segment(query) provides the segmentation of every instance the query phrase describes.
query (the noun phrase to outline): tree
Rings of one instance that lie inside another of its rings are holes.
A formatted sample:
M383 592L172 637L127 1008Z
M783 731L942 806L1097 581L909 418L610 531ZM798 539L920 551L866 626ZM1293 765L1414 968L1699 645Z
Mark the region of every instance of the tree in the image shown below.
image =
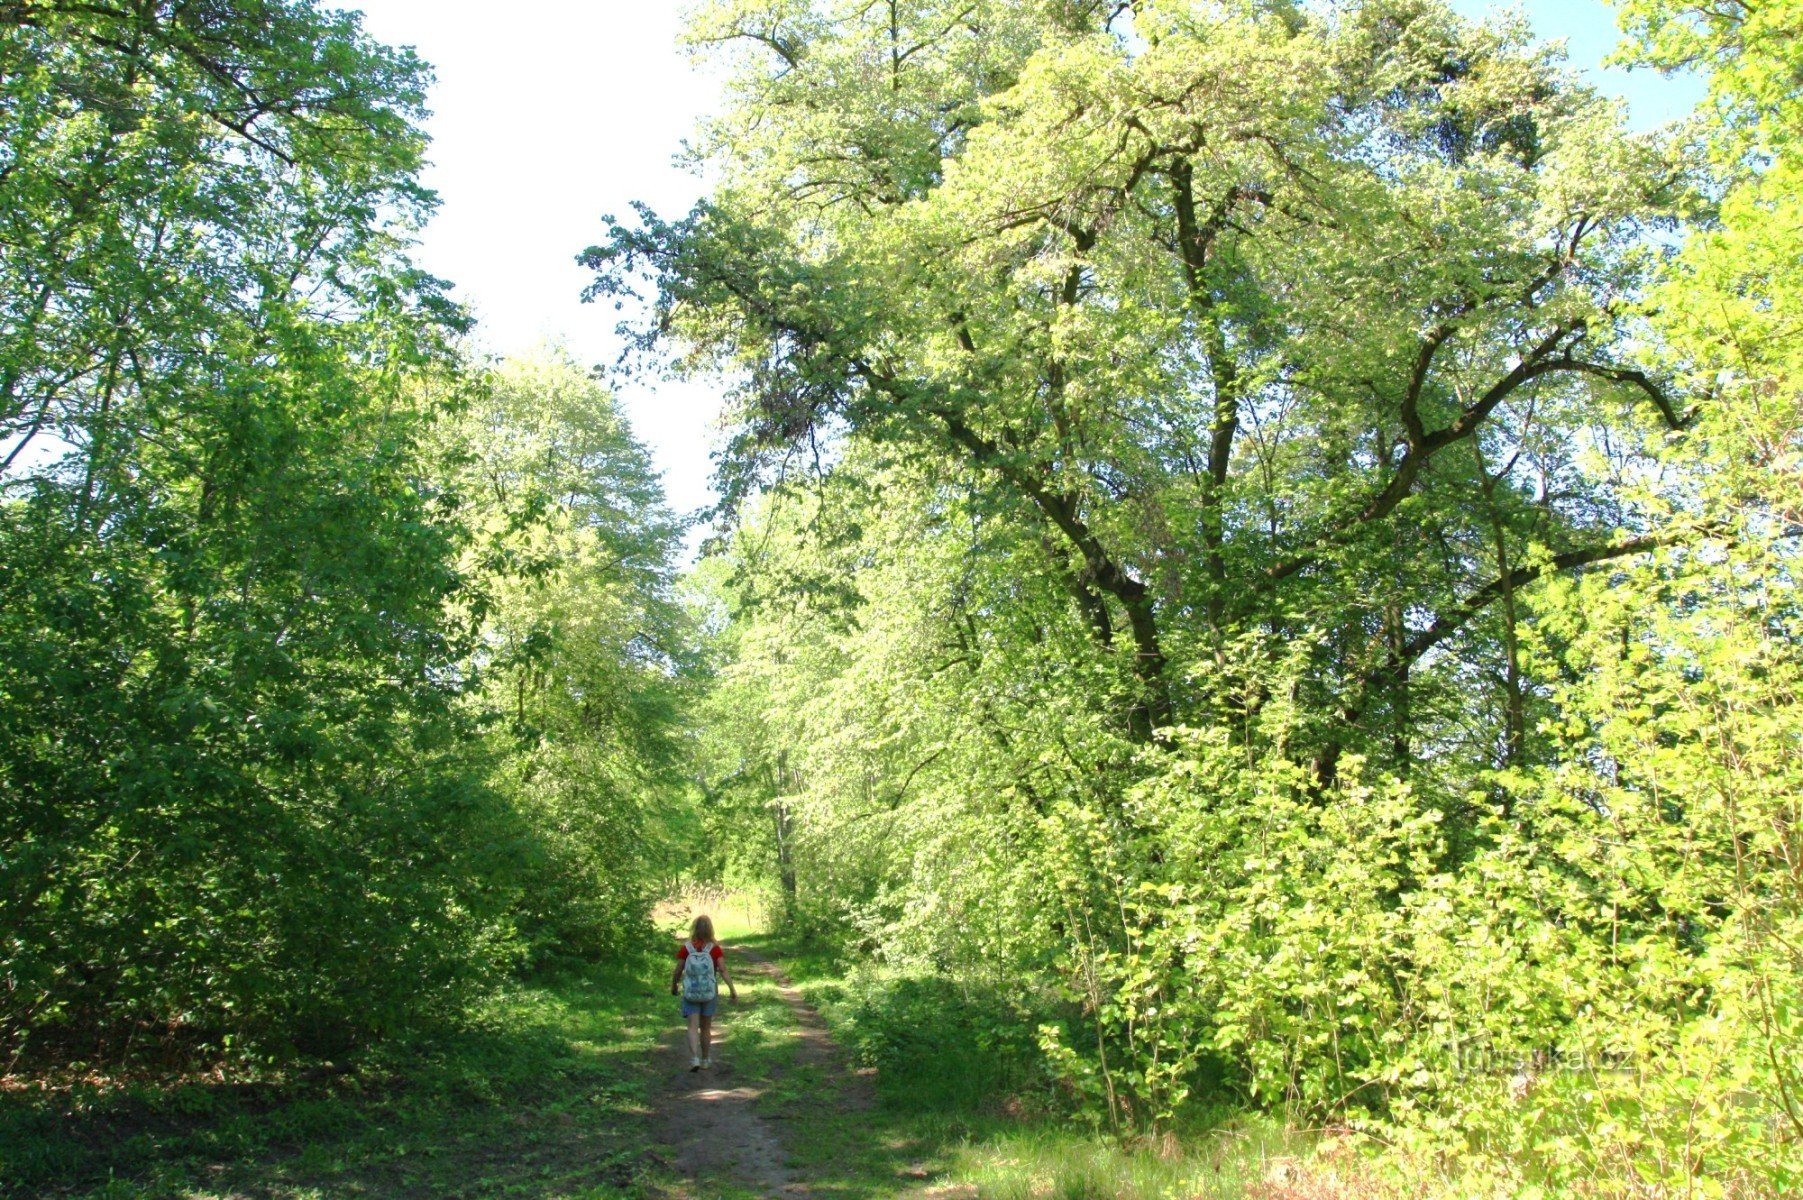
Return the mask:
M479 382L467 409L439 434L464 461L455 481L473 531L464 570L482 585L473 614L481 631L470 662L472 708L487 717L497 787L525 826L509 878L516 921L536 957L588 959L621 952L640 932L657 889L673 875L683 848L671 843L683 810L678 741L692 668L689 630L671 592L680 527L667 510L658 477L610 393L559 350L507 361Z
M457 367L447 345L464 321L405 257L405 239L431 201L418 183L424 67L363 37L354 17L287 0L115 5L35 0L0 6L0 421L6 472L0 517L0 1028L12 1049L116 1055L145 1043L331 1048L456 1009L510 957L485 859L501 815L485 790L455 703L462 632L448 616L462 532L427 454L424 432Z
M798 912L906 972L947 973L974 989L1010 979L1048 1075L1090 1114L1130 1128L1176 1121L1194 1089L1364 1127L1484 1165L1513 1189L1794 1191L1796 480L1784 232L1771 112L1788 111L1786 26L1711 7L1649 29L1766 82L1715 140L1721 185L1678 146L1622 133L1618 115L1509 24L1468 26L1434 4L910 4L715 4L693 33L734 65L733 106L700 143L718 186L682 221L643 218L591 252L598 296L649 286L658 309L645 344L738 384L723 481L737 519L724 540L713 733L733 760L783 807Z
M1701 5L1637 0L1623 5L1624 24L1638 39L1637 61L1668 69L1706 71L1710 95L1697 122L1713 168L1697 200L1696 225L1652 296L1653 321L1663 341L1668 369L1687 377L1698 392L1714 397L1693 443L1712 463L1712 497L1724 522L1760 512L1772 522L1759 532L1795 534L1800 526L1796 492L1803 461L1799 456L1798 314L1803 308L1793 265L1803 245L1803 102L1795 83L1802 66L1803 9L1794 3Z
M702 10L695 41L732 47L736 102L701 145L722 179L710 200L681 222L646 221L590 252L599 294L651 280L664 329L690 363L742 372L728 496L839 437L974 465L1054 540L1070 602L1140 686L1121 718L1141 742L1172 722L1214 719L1189 677L1231 672L1226 649L1247 629L1280 639L1321 628L1329 656L1306 684L1335 716L1305 748L1326 785L1343 750L1381 739L1400 770L1424 755L1401 729L1417 695L1498 655L1482 617L1505 595L1545 574L1638 553L1681 533L1634 507L1620 476L1691 415L1675 391L1622 357L1650 223L1661 219L1673 170L1654 143L1623 134L1615 107L1573 83L1514 26L1470 27L1433 3L1371 3L1324 15L1287 5L898 4L720 4ZM1602 443L1614 460L1589 469L1584 450Z

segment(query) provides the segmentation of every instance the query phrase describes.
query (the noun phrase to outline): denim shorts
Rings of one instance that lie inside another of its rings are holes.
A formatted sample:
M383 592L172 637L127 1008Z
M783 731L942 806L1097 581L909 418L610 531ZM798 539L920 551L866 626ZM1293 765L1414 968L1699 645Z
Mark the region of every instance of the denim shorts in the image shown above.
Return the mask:
M702 1002L692 1002L685 999L681 1002L681 1013L684 1018L694 1015L699 1015L710 1019L715 1016L718 1004L718 996L713 1000Z

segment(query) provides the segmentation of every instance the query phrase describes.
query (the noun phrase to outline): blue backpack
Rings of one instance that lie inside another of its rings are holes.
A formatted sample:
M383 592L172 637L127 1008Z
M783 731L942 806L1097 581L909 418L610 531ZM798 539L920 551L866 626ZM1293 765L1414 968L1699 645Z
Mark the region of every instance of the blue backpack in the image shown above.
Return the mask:
M690 943L685 943L687 950L683 971L682 996L685 1001L692 1003L707 1003L717 999L717 984L712 952L715 943L710 942L698 950Z

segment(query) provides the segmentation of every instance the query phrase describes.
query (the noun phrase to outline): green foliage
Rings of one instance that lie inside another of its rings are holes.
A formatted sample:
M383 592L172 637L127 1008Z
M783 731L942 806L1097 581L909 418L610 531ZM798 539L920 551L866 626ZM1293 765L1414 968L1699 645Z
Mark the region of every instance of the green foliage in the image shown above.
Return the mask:
M1792 1191L1803 1180L1797 1063L1802 897L1796 878L1799 785L1803 783L1803 662L1793 557L1742 548L1652 566L1613 590L1580 585L1554 607L1568 661L1584 665L1563 691L1564 763L1539 775L1528 832L1544 863L1555 868L1569 948L1546 968L1545 991L1562 990L1573 1008L1554 1048L1567 1070L1530 1083L1522 1150L1578 1173L1595 1165L1560 1142L1587 1128L1596 1160L1631 1162L1639 1175L1675 1189L1698 1173L1756 1190Z
M471 666L479 684L468 701L489 719L488 745L497 767L490 781L525 828L506 873L513 921L537 960L564 957L590 961L622 950L643 936L650 903L673 874L680 853L669 828L683 791L677 743L691 635L672 597L673 554L681 533L665 506L659 481L611 395L560 352L503 363L442 435L466 458L455 480L473 533L465 568L485 585L471 604L479 631Z
M1710 517L1754 537L1795 536L1799 513L1796 496L1803 473L1803 368L1796 331L1803 300L1794 265L1803 243L1803 100L1795 81L1803 67L1803 7L1791 0L1755 5L1702 6L1655 0L1637 0L1623 5L1626 26L1640 37L1635 60L1668 69L1685 67L1707 73L1710 100L1693 123L1693 132L1709 153L1713 169L1697 189L1695 227L1650 297L1663 360L1717 403L1702 406L1688 448L1708 465L1698 487Z
M102 7L48 1L0 11L0 767L0 1054L28 1065L154 1056L340 1054L401 1030L455 1019L521 959L617 953L638 931L663 862L647 812L670 778L684 630L667 598L676 531L649 468L608 397L565 362L474 371L452 344L468 323L405 255L433 199L418 186L425 67L362 36L355 17L288 0Z
M700 148L722 177L710 200L679 222L649 218L590 252L600 295L654 285L660 330L682 366L735 371L737 432L722 472L729 502L808 462L807 446L844 435L904 459L967 469L988 501L1043 538L1046 570L1104 646L1138 677L1125 722L1140 743L1159 725L1203 715L1185 676L1251 628L1282 638L1317 628L1331 634L1331 658L1311 680L1316 707L1345 715L1309 731L1324 776L1342 754L1381 745L1410 768L1436 768L1391 733L1412 706L1428 718L1442 675L1494 668L1504 651L1482 617L1523 579L1645 549L1663 534L1618 477L1657 451L1644 417L1681 420L1667 387L1622 359L1633 329L1624 312L1652 257L1641 234L1672 207L1667 148L1623 133L1615 107L1574 84L1514 26L1470 27L1436 5L1364 3L1337 17L1251 5L1051 6L994 2L974 24L925 3L878 8L827 3L708 5L695 30L734 66L733 104ZM1449 718L1414 741L1486 736ZM1584 449L1606 439L1611 459L1591 462Z
M811 995L832 1021L837 1036L859 1066L874 1068L882 1102L900 1111L948 1113L990 1111L1004 1104L1043 1102L1045 1075L1032 1035L1036 1009L1045 1016L1046 1001L1040 981L1029 978L1013 989L980 988L937 974L860 965L831 986L811 989Z
M1514 23L1467 24L1436 3L985 5L967 21L934 4L734 3L703 6L692 35L730 68L729 106L699 145L719 183L683 220L645 219L591 252L599 294L652 285L664 344L680 368L725 371L738 385L723 480L736 521L707 582L716 659L704 741L735 837L763 845L799 928L952 996L1037 983L1055 1002L1030 1013L1044 1065L1095 1119L1125 1133L1170 1128L1228 1098L1365 1129L1527 1192L1767 1194L1796 1186L1795 891L1798 463L1793 276L1794 6L1626 5L1655 62L1721 61L1703 137L1636 136ZM910 1043L873 1012L872 1054Z
M243 1194L295 1197L344 1194L509 1197L584 1186L618 1196L641 1171L642 1117L649 1083L642 1062L654 1044L658 1023L645 1020L652 965L634 954L614 967L504 988L484 1000L474 1022L453 1033L388 1043L351 1073L325 1076L241 1068L224 1079L84 1081L42 1089L8 1089L0 1099L0 1196L124 1198Z
M0 16L8 162L0 195L0 292L9 308L0 349L0 414L8 465L0 508L0 789L0 1029L13 1053L28 1039L111 1056L141 1039L330 1048L457 1010L507 956L484 882L492 815L451 703L460 632L445 616L461 534L422 451L429 416L411 382L449 369L444 343L458 319L402 255L401 235L428 198L418 189L420 64L362 39L353 20L298 4L100 9L44 3Z

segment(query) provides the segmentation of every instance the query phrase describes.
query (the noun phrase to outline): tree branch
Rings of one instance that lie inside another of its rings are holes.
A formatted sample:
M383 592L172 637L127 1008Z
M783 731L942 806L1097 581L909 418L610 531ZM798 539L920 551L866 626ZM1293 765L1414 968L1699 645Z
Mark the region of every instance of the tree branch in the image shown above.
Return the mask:
M1279 582L1314 564L1328 547L1343 541L1359 528L1389 515L1407 497L1425 464L1439 451L1473 434L1496 407L1523 384L1539 377L1570 366L1569 358L1549 359L1562 340L1580 326L1563 321L1522 357L1519 363L1443 428L1409 440L1407 450L1385 487L1349 520L1323 536L1305 550L1265 570L1267 584Z
M1560 369L1593 376L1637 387L1651 399L1669 429L1678 431L1688 428L1698 414L1698 408L1694 407L1680 415L1670 395L1656 382L1641 370L1603 364L1566 360L1559 363Z
M1519 589L1547 574L1643 553L1683 540L1683 531L1640 536L1624 542L1584 548L1556 555L1544 563L1519 566L1484 585L1454 607L1438 616L1433 623L1403 644L1392 664L1412 662L1457 632L1475 616L1504 595Z

